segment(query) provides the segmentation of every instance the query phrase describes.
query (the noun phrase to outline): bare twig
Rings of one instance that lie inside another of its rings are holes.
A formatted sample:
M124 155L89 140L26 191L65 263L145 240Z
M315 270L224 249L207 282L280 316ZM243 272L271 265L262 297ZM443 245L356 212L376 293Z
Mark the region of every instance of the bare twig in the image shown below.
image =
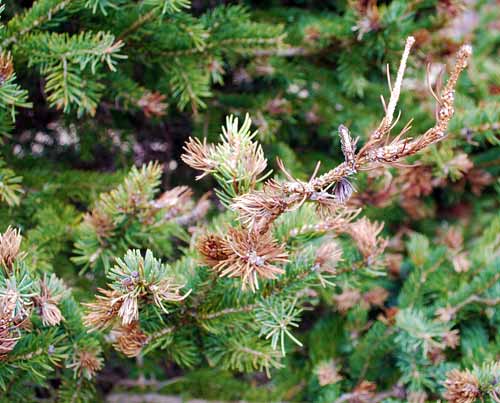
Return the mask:
M390 99L386 109L386 114L379 127L372 134L372 139L377 140L383 137L388 132L393 120L393 117L396 106L399 99L401 88L405 70L411 47L412 47L415 41L414 37L410 35L406 40L405 46L394 86L391 85L389 72L388 68L387 71L390 93Z
M463 301L459 304L452 308L455 313L459 311L468 305L475 302L489 306L494 306L500 304L500 298L492 298L490 299L482 297L476 295L472 295Z

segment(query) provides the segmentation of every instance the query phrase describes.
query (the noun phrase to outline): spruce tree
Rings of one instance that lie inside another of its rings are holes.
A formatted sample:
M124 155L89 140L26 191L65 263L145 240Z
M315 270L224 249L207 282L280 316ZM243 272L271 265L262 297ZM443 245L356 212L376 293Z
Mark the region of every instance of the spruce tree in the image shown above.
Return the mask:
M5 1L0 36L0 217L0 388L2 401L90 402L95 401L161 401L168 395L211 400L420 403L439 401L467 403L500 401L499 325L500 279L499 241L498 118L498 9L493 2L322 1L204 2L181 0L38 0L31 3Z

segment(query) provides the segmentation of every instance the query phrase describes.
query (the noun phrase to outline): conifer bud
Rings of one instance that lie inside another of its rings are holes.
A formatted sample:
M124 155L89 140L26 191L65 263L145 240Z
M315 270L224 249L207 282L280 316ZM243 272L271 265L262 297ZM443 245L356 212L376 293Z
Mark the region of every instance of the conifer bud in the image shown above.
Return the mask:
M345 204L351 197L354 191L354 187L353 186L348 179L344 177L344 178L340 179L340 181L335 184L334 191L335 200L339 202L341 204Z
M341 148L347 165L350 173L356 172L355 151L356 153L356 143L351 137L349 131L347 127L341 124L338 129L339 136L341 141Z

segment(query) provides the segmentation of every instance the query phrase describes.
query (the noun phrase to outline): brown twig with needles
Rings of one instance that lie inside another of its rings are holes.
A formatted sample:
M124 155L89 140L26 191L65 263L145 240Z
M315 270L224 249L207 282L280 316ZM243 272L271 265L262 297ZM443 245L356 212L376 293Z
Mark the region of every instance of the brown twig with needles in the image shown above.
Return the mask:
M223 130L222 143L216 146L190 138L184 149L183 162L202 172L198 179L210 173L216 174L232 172L242 176L240 180L249 182L245 192L234 186L236 196L231 196L228 205L238 216L243 228L229 230L225 235L213 235L202 239L198 248L206 264L218 271L222 276L239 277L253 290L258 289L258 278L273 278L282 271L275 263L287 261L285 248L273 240L270 230L276 219L284 213L298 208L308 201L315 203L318 213L331 221L337 219L342 222L345 228L351 224L342 219L356 214L345 214L346 209L344 205L355 190L348 179L361 170L372 169L382 165L398 166L399 161L445 138L447 129L454 112L454 92L459 75L467 66L472 50L468 45L462 46L457 55L457 61L443 90L437 95L429 85L430 92L437 102L436 124L423 134L415 138L404 137L411 129L411 119L393 139L391 133L401 117L401 112L394 118L401 91L404 74L411 48L415 41L412 36L406 40L402 58L393 84L387 67L387 76L390 95L388 103L381 97L385 114L379 125L370 135L365 145L357 152L357 140L352 137L347 127L340 125L338 130L345 162L317 177L320 167L318 162L309 180L305 181L293 177L281 160L276 161L286 180L268 179L260 190L256 187L267 164L260 145L252 140L255 135L249 132L250 122L248 117L240 130L236 120L229 117L228 128ZM381 253L382 247L375 248L374 240L369 243L373 249L373 261ZM367 223L364 231L372 231Z
M360 170L370 169L382 165L390 165L397 166L399 161L445 138L447 129L454 112L454 92L459 75L467 66L472 50L469 45L462 46L457 54L457 60L446 85L438 97L431 88L431 93L438 103L435 125L417 138L403 138L411 130L411 119L396 137L391 140L391 132L397 123L400 113L394 122L394 114L400 94L404 72L411 47L414 42L414 37L408 37L394 85L390 84L390 76L388 72L390 98L388 104L382 99L385 115L380 124L363 147L356 153L356 140L352 139L347 128L341 124L339 129L345 161L331 170L320 176L315 175L306 183L293 178L284 168L281 162L279 166L287 178L288 182L278 182L272 179L265 184L262 190L258 190L236 197L231 208L238 212L243 222L247 223L251 229L263 233L268 231L273 221L281 214L303 204L306 200L331 205L340 204L339 183L346 182L348 178ZM333 187L333 193L328 192ZM319 166L315 170L316 175Z

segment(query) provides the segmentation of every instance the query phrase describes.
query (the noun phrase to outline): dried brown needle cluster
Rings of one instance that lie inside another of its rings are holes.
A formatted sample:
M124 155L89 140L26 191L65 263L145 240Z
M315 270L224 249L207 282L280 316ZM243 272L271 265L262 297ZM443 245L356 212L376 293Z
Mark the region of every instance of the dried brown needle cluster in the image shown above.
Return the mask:
M346 313L350 309L358 304L361 300L361 295L360 291L354 288L346 288L338 295L334 296L334 300L337 306L338 311L342 313Z
M60 309L58 308L58 304L63 297L63 292L56 293L51 290L50 289L47 283L47 278L44 278L40 283L40 294L33 297L35 307L38 307L42 322L44 326L54 326L59 324L63 319ZM55 277L52 277L52 281L55 281Z
M446 381L444 383L446 390L444 397L449 403L473 403L482 395L479 386L479 381L469 370L461 371L454 369L448 373Z
M164 211L164 219L169 220L180 215L185 212L188 206L192 205L192 198L193 193L189 187L185 186L179 186L165 192L157 199L150 203L156 209Z
M336 211L334 215L321 219L317 224L306 224L299 228L295 228L291 231L290 236L295 237L299 235L311 232L318 233L329 233L338 234L345 233L350 224L354 221L361 211L361 209L341 208Z
M87 379L92 379L98 371L102 368L103 362L102 358L98 356L97 352L90 350L80 350L76 351L72 362L67 366L70 368L80 377L84 377Z
M142 349L147 343L148 338L141 330L137 321L129 324L115 327L111 333L111 337L114 342L114 347L128 357L134 357L139 355Z
M449 252L449 256L452 263L455 271L459 273L468 271L470 267L470 263L467 251L464 250L463 237L461 230L457 227L451 227L443 234L443 240L444 244L448 247Z
M199 249L203 256L204 262L218 272L222 276L241 278L243 290L248 287L255 292L259 287L258 277L266 279L276 279L278 274L283 274L284 270L277 265L288 262L288 256L283 245L279 245L272 237L270 233L260 234L243 230L230 228L224 238L214 235L205 236L200 239Z
M111 217L97 207L89 213L85 213L83 220L84 223L91 228L93 228L99 241L102 243L108 238L112 236L114 228L114 225Z
M215 147L207 143L205 138L202 143L198 138L189 138L189 139L184 146L185 153L182 155L182 159L186 164L195 169L202 172L201 174L196 177L197 180L201 179L207 175L214 172L218 166L218 163L215 159Z
M355 242L365 261L370 265L374 264L376 260L383 252L387 244L387 240L379 236L382 230L384 225L383 223L373 222L364 217L352 223L346 228L345 232L350 235Z
M363 300L368 304L371 306L382 307L389 296L389 292L385 289L382 287L375 287L363 294Z
M334 384L342 380L343 376L340 373L340 368L338 363L333 360L328 360L330 361L325 361L320 363L316 368L316 373L320 386L324 386Z
M0 263L4 268L5 270L10 271L15 260L18 256L22 239L22 237L17 229L14 229L9 226L6 231L2 234L0 234Z
M431 194L433 187L433 180L431 167L423 165L418 165L407 168L403 168L400 172L400 176L399 179L401 187L401 191L404 197L409 199L414 198L419 198Z
M125 216L138 220L141 224L151 226L165 221L176 220L182 224L189 224L194 216L203 216L208 209L209 203L206 197L196 205L192 199L192 192L187 186L181 186L170 189L154 200L154 193L158 184L158 179L161 174L161 166L155 163L147 166L140 171L134 169L124 182L111 192L103 194L90 213L84 216L84 227L90 229L95 235L101 247L89 258L92 264L96 261L104 248L111 243L110 239L122 230L122 224Z
M429 212L425 207L421 199L422 197L430 195L435 187L438 185L432 174L432 169L430 166L420 165L400 169L399 175L395 181L395 185L400 191L400 195L401 199L400 204L413 219L423 219Z
M123 301L119 296L118 292L114 290L109 290L98 288L98 291L102 294L96 296L96 301L91 303L84 303L83 305L87 307L87 313L84 319L84 323L90 330L100 330L105 329L111 325L115 320L122 305Z
M334 296L334 300L337 305L337 309L342 313L345 313L352 308L358 305L360 305L368 310L370 307L383 308L385 302L389 295L388 291L381 287L375 287L363 294L356 288L345 288L341 293Z
M12 351L20 337L20 330L25 323L28 317L27 313L25 309L17 309L20 299L19 293L14 289L8 288L0 292L0 361ZM6 277L12 276L14 262L18 258L20 246L22 238L17 230L8 227L6 231L0 235L0 259L1 269Z
M273 180L269 180L264 186L262 190L256 190L238 197L234 199L231 209L237 212L242 223L250 229L260 233L264 233L268 231L272 222L284 212L288 210L288 204L284 197L283 192L281 192L279 183Z
M137 105L143 110L145 116L149 118L154 117L160 117L165 115L166 109L168 105L162 101L166 100L166 96L158 92L145 92L141 98L137 101Z
M336 273L336 268L338 264L342 259L342 250L339 244L335 240L331 240L324 243L317 249L315 261L312 270L317 273L320 283L324 287L332 282L328 282L328 277L333 277Z
M151 252L147 251L144 258L139 251L129 251L123 259L117 259L116 264L110 272L110 276L113 281L109 284L107 289L99 289L100 294L94 302L86 303L87 312L84 318L84 323L90 331L112 329L111 336L114 341L115 347L128 356L137 355L147 341L147 337L140 329L139 322L141 308L151 303L165 313L169 313L167 308L169 304L181 302L189 295L190 291L184 294L180 293L184 285L177 282L166 266L152 256Z
M376 395L377 386L374 382L363 380L354 388L349 399L347 401L351 403L368 403L373 401Z
M178 302L184 300L188 294L181 295L180 292L184 285L176 284L171 278L165 278L157 282L147 285L143 284L133 283L134 279L123 281L123 285L130 288L121 292L116 290L97 289L103 295L98 295L95 302L83 304L87 307L88 312L84 320L86 326L93 330L104 329L115 323L118 318L122 325L128 325L139 320L139 306L141 302L146 302L150 300L165 311L164 302Z
M11 351L12 351L20 338L19 329L22 323L22 319L16 318L14 314L14 311L16 300L12 295L8 296L4 296L0 298L0 361Z
M64 284L54 275L46 276L36 285L30 282L23 271L24 267L22 261L24 255L19 252L22 238L18 230L9 227L0 237L0 269L5 280L4 285L0 290L0 359L6 356L15 346L21 335L21 330L30 328L30 316L36 308L44 326L56 326L64 319L58 306L66 291ZM21 273L21 282L17 276Z

